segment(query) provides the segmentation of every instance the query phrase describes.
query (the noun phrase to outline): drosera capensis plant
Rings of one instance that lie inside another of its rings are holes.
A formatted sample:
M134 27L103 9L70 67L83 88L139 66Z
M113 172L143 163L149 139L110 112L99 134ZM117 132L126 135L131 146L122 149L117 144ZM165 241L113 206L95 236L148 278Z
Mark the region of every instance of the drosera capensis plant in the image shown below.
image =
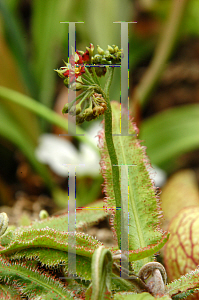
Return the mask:
M4 213L0 214L1 231L0 244L0 277L1 299L19 299L23 297L30 299L84 299L88 300L119 299L153 299L158 297L166 299L178 299L185 298L196 290L199 285L199 269L194 271L167 285L167 276L164 266L155 260L155 255L165 244L169 238L169 234L160 230L160 223L162 216L160 201L153 182L150 178L148 171L150 164L145 152L138 139L138 130L135 123L131 120L128 121L129 136L112 135L120 131L120 104L114 101L110 102L109 91L113 76L114 68L108 65L120 63L123 51L114 45L109 47L105 51L98 46L97 52L94 56L94 47L91 43L86 52L80 51L74 52L71 66L67 64L56 71L64 80L64 84L69 88L81 90L81 94L71 103L64 106L63 113L68 113L77 116L76 120L78 124L87 121L91 121L100 115L104 115L104 128L99 134L99 147L101 155L101 170L104 181L105 202L99 202L93 205L91 209L77 209L75 239L76 237L76 272L77 278L68 278L68 253L69 247L68 214L50 217L44 210L39 213L40 221L36 220L29 226L14 227L8 225L8 216ZM107 247L93 237L84 233L84 229L107 217L111 219L112 229L118 243L117 247ZM121 166L129 166L126 176L128 180L128 226L123 228L128 235L128 251L124 252L121 246L121 236L122 220L127 217L123 215L123 198L121 193L122 173ZM100 84L99 76L107 76L105 87ZM86 67L89 63L103 64L102 68ZM123 268L121 262L127 260L128 268ZM75 85L70 80L71 76L76 79ZM121 117L128 116L127 111Z

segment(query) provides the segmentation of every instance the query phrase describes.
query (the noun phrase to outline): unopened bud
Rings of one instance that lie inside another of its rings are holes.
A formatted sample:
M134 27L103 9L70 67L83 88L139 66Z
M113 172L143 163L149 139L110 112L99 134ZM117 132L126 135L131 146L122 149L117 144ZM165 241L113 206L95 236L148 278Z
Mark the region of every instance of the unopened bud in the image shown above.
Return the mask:
M72 106L72 103L68 103L66 104L65 104L62 110L62 114L64 114L68 113L68 112Z
M49 216L48 212L45 210L41 210L39 214L39 218L42 220L48 218Z
M53 70L56 71L61 78L64 79L66 77L62 74L66 71L65 70L61 70L55 69L57 70Z
M85 117L93 115L93 109L92 108L89 108L85 109L85 110L83 114Z
M95 118L93 114L91 115L86 116L85 120L88 121L90 121L94 119Z
M108 46L108 50L110 53L114 53L114 49L109 45Z
M103 106L104 111L107 110L107 104L104 102L103 101L100 105L102 108Z
M94 50L94 46L91 42L90 45L90 47L86 47L86 48L89 52L89 55L90 57L93 56Z
M100 48L98 44L97 46L97 50L99 55L104 55L104 51L101 47Z
M82 89L82 83L78 82L74 82L70 85L70 89L72 89L74 91L78 91Z
M62 114L64 114L68 113L68 104L69 103L65 104L62 110Z
M83 123L85 119L82 113L80 113L76 118L76 124L78 125Z
M74 105L70 108L69 113L70 115L75 116L76 114L76 106Z
M96 116L98 116L104 113L104 108L100 106L95 106L97 107L94 107L93 111L93 115Z
M115 46L114 49L114 53L118 52L119 51L119 47L117 46Z
M76 115L79 115L81 112L81 105L77 104L79 105L76 105Z
M97 54L96 54L93 59L93 62L96 63L101 63L102 59L101 55Z

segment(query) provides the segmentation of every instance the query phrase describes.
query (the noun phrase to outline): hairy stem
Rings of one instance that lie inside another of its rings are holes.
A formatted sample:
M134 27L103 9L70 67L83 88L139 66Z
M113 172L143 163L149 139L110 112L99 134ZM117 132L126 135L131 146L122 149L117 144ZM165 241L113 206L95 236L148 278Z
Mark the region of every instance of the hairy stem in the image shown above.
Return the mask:
M106 95L107 106L107 110L105 112L105 137L108 151L109 155L111 161L112 169L113 187L116 205L116 221L117 225L116 232L117 230L118 246L120 249L120 244L121 238L120 240L121 230L121 220L120 211L121 210L117 209L121 207L121 192L120 187L119 172L118 161L113 141L112 134L112 113L109 95L109 91L113 76L114 70L115 69L111 67L107 69L109 73L108 75L108 79L104 91Z

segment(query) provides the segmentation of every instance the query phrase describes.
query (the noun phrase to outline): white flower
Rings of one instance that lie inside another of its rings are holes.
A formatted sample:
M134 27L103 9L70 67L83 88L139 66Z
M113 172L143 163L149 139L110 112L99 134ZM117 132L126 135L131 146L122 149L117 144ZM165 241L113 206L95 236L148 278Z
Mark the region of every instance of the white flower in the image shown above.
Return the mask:
M38 160L43 163L48 164L53 171L60 176L64 177L68 176L68 171L67 164L72 164L79 165L76 169L77 175L84 176L98 176L100 172L100 168L99 164L100 158L99 152L97 152L90 146L85 143L80 143L80 151L70 142L54 134L47 134L47 133L40 136L39 140L39 144L37 148L35 153ZM93 122L90 128L87 132L87 136L91 141L97 145L98 141L97 134L100 129L101 129L100 122Z

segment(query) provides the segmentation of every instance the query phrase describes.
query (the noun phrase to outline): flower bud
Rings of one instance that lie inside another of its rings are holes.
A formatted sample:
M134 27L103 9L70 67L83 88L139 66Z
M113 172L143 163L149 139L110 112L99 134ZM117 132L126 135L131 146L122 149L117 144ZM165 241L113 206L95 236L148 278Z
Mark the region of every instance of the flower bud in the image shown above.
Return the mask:
M91 115L86 116L85 120L88 121L90 121L94 119L95 118L93 114Z
M78 91L82 89L82 83L78 82L74 82L70 85L70 89L72 89L74 91Z
M90 42L90 47L86 47L86 48L89 52L89 56L93 56L94 50L94 45L91 43Z
M85 109L83 115L85 117L93 115L93 109L89 107L90 108Z
M68 104L69 103L65 104L62 110L62 114L64 114L68 113Z
M104 112L104 108L100 106L97 106L93 108L93 115L96 116L102 115Z
M70 111L69 109L69 114L73 116L78 115L81 113L81 105L77 104L75 107L75 105L71 107Z
M99 55L104 55L104 51L101 47L100 48L98 44L97 46L97 50Z
M103 101L100 105L102 108L103 106L104 111L107 110L107 104L104 102Z
M114 49L109 45L108 46L108 50L110 53L114 53Z
M76 123L77 125L82 124L85 120L85 119L82 113L78 114L80 115L77 115L76 119Z
M70 115L75 116L76 114L76 106L74 105L70 108L69 113Z
M39 214L39 218L42 220L48 218L49 216L48 212L45 210L41 210Z
M101 63L102 59L101 55L97 54L96 54L93 59L93 62L96 63Z
M119 51L119 47L117 46L115 46L114 49L114 53L117 53Z
M81 106L82 105L78 104L76 106L76 115L79 115L81 112Z
M66 77L62 74L66 71L64 69L60 70L56 69L57 70L53 70L56 71L58 73L59 77L61 77L63 79Z

